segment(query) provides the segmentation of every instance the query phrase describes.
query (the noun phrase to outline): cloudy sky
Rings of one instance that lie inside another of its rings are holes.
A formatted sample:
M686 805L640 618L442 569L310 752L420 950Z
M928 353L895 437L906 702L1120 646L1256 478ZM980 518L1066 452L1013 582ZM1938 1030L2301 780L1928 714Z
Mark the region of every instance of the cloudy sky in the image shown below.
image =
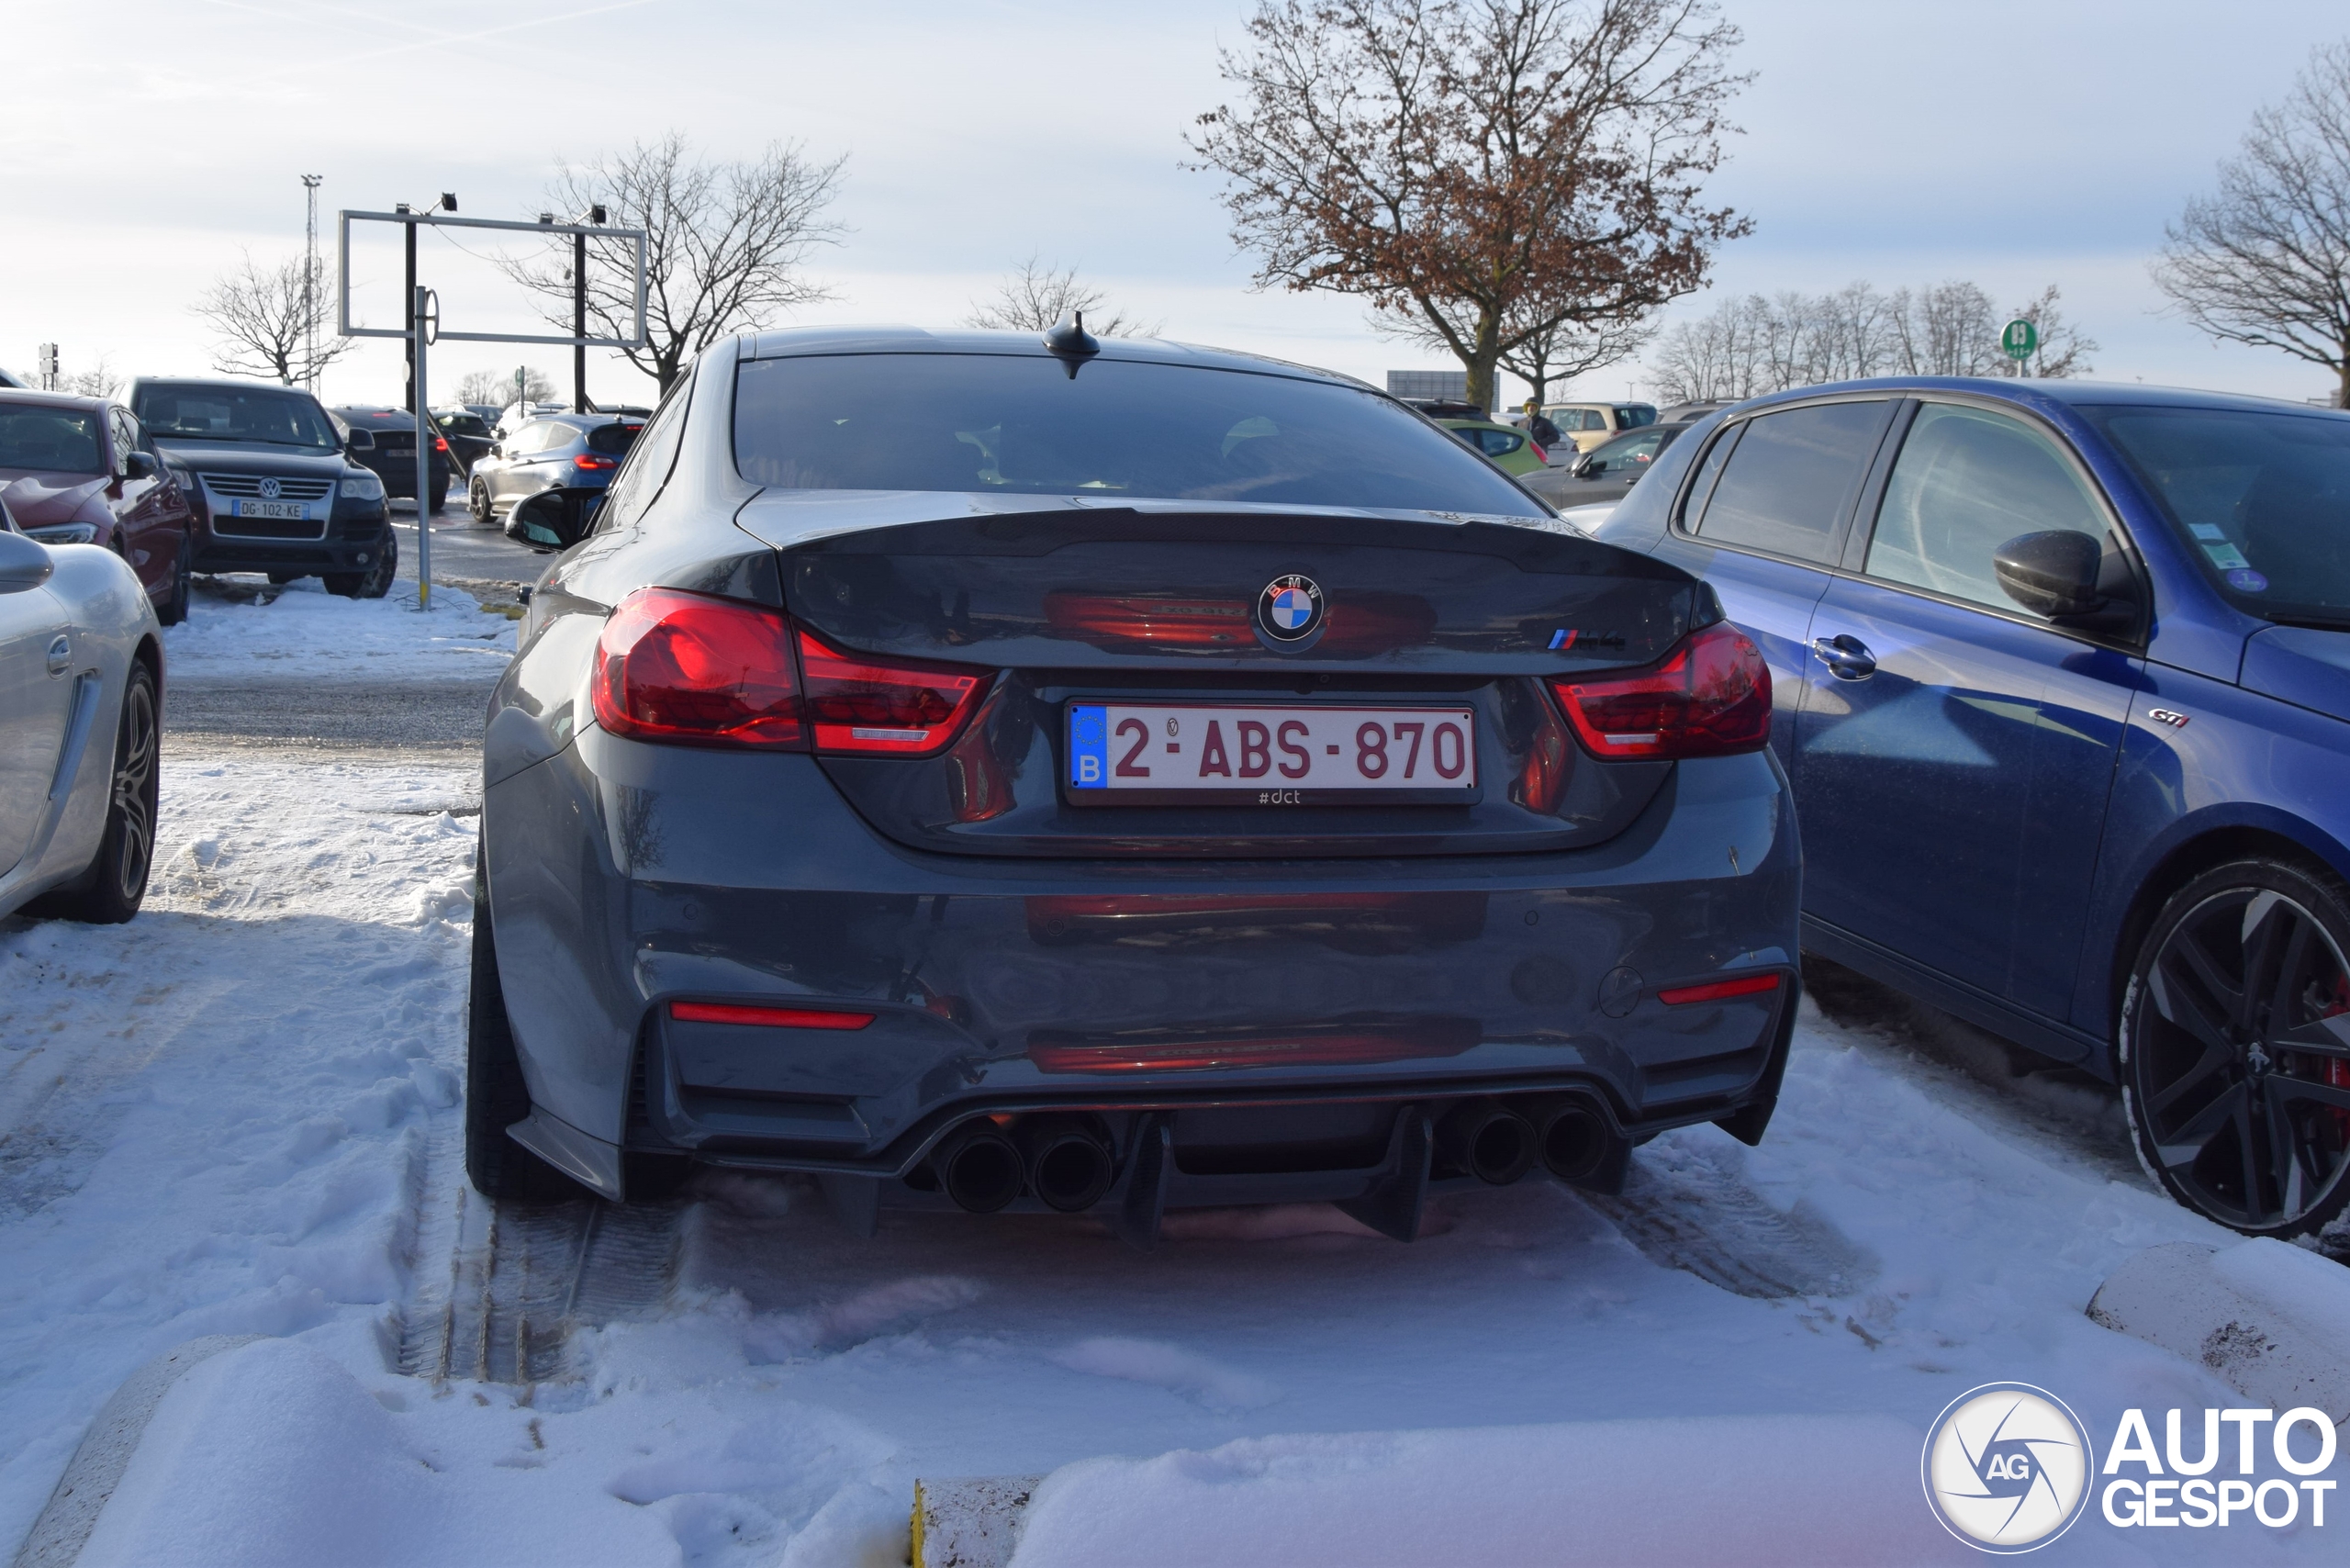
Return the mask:
M469 216L532 217L556 165L678 129L713 157L743 157L778 139L848 162L836 217L848 232L811 266L835 297L790 319L955 324L1023 256L1073 265L1169 336L1280 354L1366 376L1431 361L1372 334L1354 300L1252 292L1248 260L1232 251L1214 178L1181 169L1185 127L1223 97L1216 50L1241 43L1248 0L1156 0L1151 4L608 1L112 0L103 6L5 0L0 12L12 59L0 143L0 365L29 371L38 342L58 341L66 370L206 371L212 346L189 305L241 252L269 262L301 249L304 173L320 174L330 263L333 208L380 208L451 189ZM2312 45L2350 33L2340 0L2251 0L2226 10L2162 0L1979 0L1965 6L1827 0L1727 0L1754 80L1735 110L1744 129L1713 190L1757 225L1719 256L1715 288L1677 308L1702 313L1725 292L1977 280L2005 306L2054 282L2098 352L2098 375L2304 397L2327 389L2324 373L2279 354L2214 346L2162 312L2145 269L2165 222L2233 148L2253 108L2287 90ZM468 257L428 243L424 279L442 286L446 327L520 325L523 313ZM371 342L328 373L331 401L397 400L398 347ZM568 379L565 352L447 344L432 359L436 389L466 369L531 362ZM397 252L382 245L353 253L364 314ZM1586 395L1618 395L1643 377L1637 364L1588 377ZM631 371L598 365L590 382L608 399L643 390Z

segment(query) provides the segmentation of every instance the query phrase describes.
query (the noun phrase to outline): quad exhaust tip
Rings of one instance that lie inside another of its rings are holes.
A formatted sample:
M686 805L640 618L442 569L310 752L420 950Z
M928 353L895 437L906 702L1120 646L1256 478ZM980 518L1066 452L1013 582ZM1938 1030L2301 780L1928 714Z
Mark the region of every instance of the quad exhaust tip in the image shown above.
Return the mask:
M1042 1202L1058 1212L1079 1213L1091 1208L1106 1195L1114 1179L1114 1163L1107 1139L1083 1118L1063 1116L1025 1118L1015 1126L1025 1153L1028 1186Z
M1472 1100L1446 1112L1437 1130L1437 1150L1442 1161L1491 1185L1508 1185L1526 1176L1537 1159L1537 1129L1522 1114L1493 1100Z
M1575 1184L1591 1181L1608 1161L1617 1139L1599 1114L1580 1098L1570 1096L1540 1105L1536 1113L1535 1125L1540 1159L1545 1168L1559 1180Z
M964 1210L983 1215L1004 1209L1021 1194L1025 1180L1025 1166L1019 1148L990 1122L983 1118L951 1136L933 1162L947 1196Z

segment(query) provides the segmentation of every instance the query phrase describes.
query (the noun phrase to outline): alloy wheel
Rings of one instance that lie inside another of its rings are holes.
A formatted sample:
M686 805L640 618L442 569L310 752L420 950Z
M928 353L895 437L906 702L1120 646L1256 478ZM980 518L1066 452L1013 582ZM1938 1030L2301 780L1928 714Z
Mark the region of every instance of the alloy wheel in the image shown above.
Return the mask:
M157 789L157 756L158 730L154 689L151 683L142 680L131 682L124 698L123 741L112 781L112 804L121 842L115 868L118 890L124 900L135 904L142 896L151 863Z
M2333 1198L2350 1172L2350 968L2334 938L2307 906L2272 887L2235 887L2208 895L2172 924L2140 979L2143 993L2132 1009L2126 1079L2143 1155L2172 1193L2208 1215L2240 1230L2290 1235Z

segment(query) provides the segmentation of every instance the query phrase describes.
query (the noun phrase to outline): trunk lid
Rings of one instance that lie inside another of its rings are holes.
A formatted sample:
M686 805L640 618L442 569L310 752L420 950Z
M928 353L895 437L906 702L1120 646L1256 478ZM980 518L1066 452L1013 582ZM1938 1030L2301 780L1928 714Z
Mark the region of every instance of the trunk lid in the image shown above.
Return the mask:
M1707 591L1679 567L1572 534L1485 521L1280 510L1065 507L870 526L779 544L787 609L801 625L847 653L975 666L991 673L979 710L945 754L925 758L822 756L820 764L867 822L901 845L955 853L1028 857L1203 857L1394 856L1552 850L1603 841L1626 828L1671 774L1670 763L1600 762L1578 749L1540 683L1543 677L1649 665L1688 632ZM1420 707L1470 716L1476 784L1457 799L1301 803L1242 786L1212 804L1163 795L1133 804L1069 787L1071 704L1247 711ZM1257 600L1278 580L1295 577L1319 588L1319 630L1292 648L1261 629ZM741 520L755 534L761 520L755 501Z

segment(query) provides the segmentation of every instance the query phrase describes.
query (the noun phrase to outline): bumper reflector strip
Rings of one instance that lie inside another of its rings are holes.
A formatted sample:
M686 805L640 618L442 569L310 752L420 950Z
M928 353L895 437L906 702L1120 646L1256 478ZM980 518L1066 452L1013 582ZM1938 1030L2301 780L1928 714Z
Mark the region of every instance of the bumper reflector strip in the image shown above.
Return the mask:
M831 1030L855 1030L864 1028L873 1021L873 1014L826 1010L674 1002L668 1005L671 1017L677 1022Z
M1781 977L1774 972L1695 985L1660 990L1657 993L1659 1001L1668 1005L1681 1005L1718 1001L1746 995L1775 991L1780 987Z

